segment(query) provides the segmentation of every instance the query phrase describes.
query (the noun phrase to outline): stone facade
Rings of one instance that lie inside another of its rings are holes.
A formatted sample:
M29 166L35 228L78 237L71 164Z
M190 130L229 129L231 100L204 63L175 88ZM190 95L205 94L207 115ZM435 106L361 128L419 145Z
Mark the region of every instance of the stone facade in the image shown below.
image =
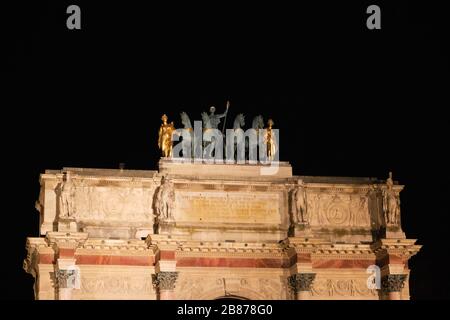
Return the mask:
M35 277L35 299L213 299L227 296L250 299L409 299L409 275L408 260L421 249L402 232L400 220L394 217L399 212L399 193L404 187L393 182L367 178L350 178L294 176L288 163L280 162L279 170L274 175L261 175L261 165L185 163L162 159L158 171L65 168L57 171L47 170L40 178L41 190L36 206L39 212L41 238L27 238L28 254L23 267Z

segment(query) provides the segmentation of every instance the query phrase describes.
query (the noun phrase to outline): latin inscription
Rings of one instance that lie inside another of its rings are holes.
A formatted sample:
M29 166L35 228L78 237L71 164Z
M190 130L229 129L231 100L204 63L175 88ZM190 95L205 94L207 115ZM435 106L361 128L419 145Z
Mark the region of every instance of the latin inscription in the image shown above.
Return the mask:
M243 223L280 223L279 195L275 193L241 193L197 192L181 192L176 193L176 220L181 221L204 222L213 222L224 223L228 222Z

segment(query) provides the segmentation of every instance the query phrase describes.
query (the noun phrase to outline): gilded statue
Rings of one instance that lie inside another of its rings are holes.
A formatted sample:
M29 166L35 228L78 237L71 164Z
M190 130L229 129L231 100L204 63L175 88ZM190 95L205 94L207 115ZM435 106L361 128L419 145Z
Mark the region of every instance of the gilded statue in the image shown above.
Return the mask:
M264 141L266 144L267 152L266 150L268 160L273 160L275 156L276 150L276 145L274 133L272 127L274 123L272 119L268 119L268 126L266 129L265 138L264 136Z
M172 121L169 125L168 121L168 117L164 113L161 119L163 122L160 127L159 131L158 146L162 152L162 156L165 157L172 157L172 135L175 130L174 124Z

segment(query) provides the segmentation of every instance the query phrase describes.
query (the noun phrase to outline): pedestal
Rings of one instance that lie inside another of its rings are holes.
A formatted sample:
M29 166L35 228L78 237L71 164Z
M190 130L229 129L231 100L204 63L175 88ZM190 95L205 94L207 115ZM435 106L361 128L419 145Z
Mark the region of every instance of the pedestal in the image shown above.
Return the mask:
M78 230L77 223L75 219L73 218L60 218L58 221L58 231L61 232L77 232Z
M163 221L161 222L160 222L158 227L159 231L158 230L159 234L172 234L175 227L176 226L174 221Z
M294 231L294 235L295 237L304 238L312 238L313 236L313 234L309 224L305 223L297 223L299 224L295 224Z

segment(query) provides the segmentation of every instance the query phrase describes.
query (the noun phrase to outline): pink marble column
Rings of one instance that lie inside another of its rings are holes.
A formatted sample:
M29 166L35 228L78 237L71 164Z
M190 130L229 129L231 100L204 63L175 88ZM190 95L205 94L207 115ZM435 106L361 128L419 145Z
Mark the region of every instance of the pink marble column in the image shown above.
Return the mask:
M296 296L297 300L309 300L311 295L310 292L311 291L298 291Z
M159 300L174 300L176 299L174 290L159 290Z
M401 300L400 292L396 291L398 292L389 292L388 295L388 299L391 300Z

